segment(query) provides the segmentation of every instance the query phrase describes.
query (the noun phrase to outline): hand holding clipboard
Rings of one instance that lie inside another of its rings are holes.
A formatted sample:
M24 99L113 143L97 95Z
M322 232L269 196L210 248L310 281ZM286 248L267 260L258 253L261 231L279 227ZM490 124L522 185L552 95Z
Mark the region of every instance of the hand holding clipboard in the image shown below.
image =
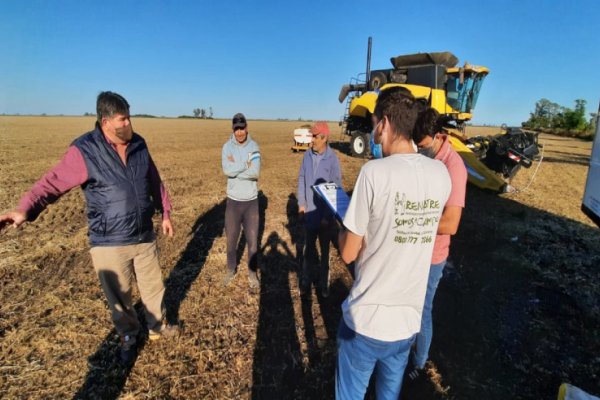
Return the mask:
M312 188L318 196L322 198L333 213L338 221L343 224L343 220L349 205L350 198L343 189L334 183L320 183L322 184L313 185Z

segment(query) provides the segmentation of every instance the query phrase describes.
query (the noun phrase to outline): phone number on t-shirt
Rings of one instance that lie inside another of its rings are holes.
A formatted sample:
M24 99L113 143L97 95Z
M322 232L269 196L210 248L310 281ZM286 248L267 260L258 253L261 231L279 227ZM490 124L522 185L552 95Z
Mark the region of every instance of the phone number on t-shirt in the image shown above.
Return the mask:
M414 236L395 236L394 241L401 244L415 244L419 243L424 244L431 243L433 239L432 236L423 236L419 238L420 237Z

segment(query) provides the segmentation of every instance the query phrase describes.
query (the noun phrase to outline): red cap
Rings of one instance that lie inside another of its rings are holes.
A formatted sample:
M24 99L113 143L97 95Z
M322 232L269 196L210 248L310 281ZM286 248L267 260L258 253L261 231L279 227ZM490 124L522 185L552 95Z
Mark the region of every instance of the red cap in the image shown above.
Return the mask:
M328 125L325 121L316 121L310 130L313 135L317 135L321 134L327 136L331 133L330 132Z

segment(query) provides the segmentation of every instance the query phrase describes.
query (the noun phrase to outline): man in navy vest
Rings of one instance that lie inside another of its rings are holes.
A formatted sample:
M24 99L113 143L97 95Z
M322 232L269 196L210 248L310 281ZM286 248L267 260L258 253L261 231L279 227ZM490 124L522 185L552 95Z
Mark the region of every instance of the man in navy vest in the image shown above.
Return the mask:
M141 329L132 301L132 284L135 277L144 307L149 339L154 340L164 336L173 336L178 332L177 326L165 324L164 287L158 258L152 218L156 210L162 213L162 232L172 238L174 231L170 219L171 203L143 138L132 130L128 102L119 94L107 91L99 94L97 100L97 121L93 130L76 139L58 164L42 177L22 198L17 209L0 216L0 231L9 224L16 228L28 221L34 221L45 208L74 187L80 186L84 192L87 206L88 232L91 248L92 261L107 299L115 327L121 339L120 361L126 364L132 363L137 355L137 337Z

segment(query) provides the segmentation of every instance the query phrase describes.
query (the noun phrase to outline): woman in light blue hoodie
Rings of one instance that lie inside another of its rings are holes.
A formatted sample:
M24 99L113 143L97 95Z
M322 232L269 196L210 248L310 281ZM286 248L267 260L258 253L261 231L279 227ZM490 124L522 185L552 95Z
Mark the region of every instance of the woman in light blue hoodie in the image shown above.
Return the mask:
M249 137L246 118L243 114L239 113L232 118L232 128L233 132L229 140L222 147L222 170L227 177L227 198L225 218L225 228L227 239L227 272L223 284L228 285L235 275L237 264L237 256L236 252L241 228L244 227L245 237L248 247L248 277L250 286L253 290L258 287L257 266L258 233L259 227L259 211L257 182L260 172L260 157L259 146Z

